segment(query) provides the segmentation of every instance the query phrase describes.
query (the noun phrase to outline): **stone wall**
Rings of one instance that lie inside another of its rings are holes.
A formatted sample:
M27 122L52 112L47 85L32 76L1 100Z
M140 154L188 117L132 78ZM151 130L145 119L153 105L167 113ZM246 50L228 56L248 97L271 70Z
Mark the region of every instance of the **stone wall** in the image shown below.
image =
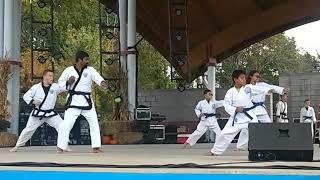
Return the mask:
M151 107L152 113L158 113L166 116L167 120L172 121L191 121L197 119L194 112L194 109L198 101L203 100L203 89L188 89L183 92L179 92L178 90L174 89L168 90L158 90L140 91L138 94L138 105L145 105ZM225 94L226 90L222 89L218 89L216 97L217 100L223 99ZM222 114L222 117L226 117L227 115L223 109L224 108L220 108L217 112Z
M305 99L310 99L311 101L311 106L313 106L317 114L318 110L318 106L320 98L320 73L303 73L295 74L297 73L293 74L288 74L280 76L279 81L280 86L289 87L290 91L288 97L288 116L292 118L293 117L299 117L300 115L300 110L303 105Z

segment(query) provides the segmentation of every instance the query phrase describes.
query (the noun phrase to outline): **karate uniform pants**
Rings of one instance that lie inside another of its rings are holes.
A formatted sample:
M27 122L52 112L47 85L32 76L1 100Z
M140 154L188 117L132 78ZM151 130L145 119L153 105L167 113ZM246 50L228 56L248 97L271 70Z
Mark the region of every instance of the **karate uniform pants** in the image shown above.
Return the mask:
M30 115L26 126L22 131L20 135L16 144L16 147L19 147L25 145L25 144L32 136L38 127L42 125L42 124L46 122L47 123L52 127L55 128L58 133L59 133L59 127L62 122L63 122L62 118L58 115L48 118L44 118L40 120L40 118L39 117L35 117L31 115ZM68 139L67 140L68 142Z
M248 140L249 136L248 129L244 129L242 130L241 130L238 141L237 142L237 149L248 149ZM257 115L258 121L258 122L263 123L271 123L271 120L268 114L265 114L261 115Z
M312 138L313 140L314 134L314 122L312 120L308 119L306 120L304 120L303 123L310 123L311 124L311 128Z
M212 131L216 134L216 138L220 135L221 131L221 130L217 121L216 118L208 118L204 120L201 120L197 126L197 128L189 137L186 142L191 146L193 146L202 136L208 129Z
M278 123L288 123L288 119L284 119L280 118L279 120L278 118Z
M242 124L236 123L235 122L233 126L233 117L230 117L226 125L219 136L217 137L216 142L211 150L211 152L217 155L219 155L223 153L228 147L236 135L242 130L244 130L248 132L248 126L249 122L247 123L240 123ZM243 138L243 144L248 144L248 138ZM250 121L250 123L254 123L258 122L257 119L254 119Z
M76 120L80 115L83 115L87 121L89 125L91 140L92 149L93 148L97 148L101 147L101 141L99 123L98 124L97 114L94 106L89 110L83 110L75 108L68 108L65 112L64 116L64 120L61 124L59 130L60 128L60 132L58 134L58 139L57 146L62 149L65 150L67 149L70 132L73 127Z

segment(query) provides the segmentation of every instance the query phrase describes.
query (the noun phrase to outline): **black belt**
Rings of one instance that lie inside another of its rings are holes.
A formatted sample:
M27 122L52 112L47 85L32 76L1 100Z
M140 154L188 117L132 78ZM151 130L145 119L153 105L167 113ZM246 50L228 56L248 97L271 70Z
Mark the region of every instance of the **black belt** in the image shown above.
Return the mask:
M312 119L312 116L303 116L304 120L308 119Z
M287 116L287 114L285 113L280 113L282 119L288 119Z
M55 109L43 110L38 108L34 108L32 114L33 117L39 117L41 121L43 118L48 118L58 115L58 113L53 110ZM54 113L48 116L45 115L52 112L54 112ZM41 115L39 115L40 112L44 113Z
M83 92L79 91L70 90L68 91L69 95L68 98L66 102L65 109L67 110L69 108L75 108L84 110L88 110L92 109L92 106L91 93L87 92ZM86 100L88 104L88 106L79 106L71 105L72 100L72 96L75 95L82 95Z
M204 113L202 114L206 117L204 118L214 117L218 115L219 114L211 113Z

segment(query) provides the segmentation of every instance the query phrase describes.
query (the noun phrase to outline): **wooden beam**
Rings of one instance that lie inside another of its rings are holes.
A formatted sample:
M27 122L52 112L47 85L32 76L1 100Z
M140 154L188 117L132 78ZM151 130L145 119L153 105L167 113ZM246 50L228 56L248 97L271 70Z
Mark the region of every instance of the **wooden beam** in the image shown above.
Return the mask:
M196 71L196 69L204 65L203 59L205 59L205 49L208 44L212 44L214 56L217 57L220 62L225 58L240 50L245 48L256 42L288 29L310 22L320 19L320 1L316 0L291 0L290 3L280 5L251 17L229 27L220 33L214 34L206 41L204 41L198 46L191 49L189 58L191 61L192 67L191 71Z

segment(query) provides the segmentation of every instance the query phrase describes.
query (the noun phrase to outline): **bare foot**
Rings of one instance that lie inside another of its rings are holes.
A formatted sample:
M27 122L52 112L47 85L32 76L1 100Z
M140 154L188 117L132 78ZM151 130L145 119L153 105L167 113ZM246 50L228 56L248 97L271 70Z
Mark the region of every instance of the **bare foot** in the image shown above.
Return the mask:
M215 154L210 151L204 156L215 156Z
M182 149L188 149L186 148L190 147L189 143L185 142L181 148Z
M57 148L57 152L58 154L62 154L62 153L66 152L66 151L58 147Z
M11 149L10 152L17 152L18 148L19 147L15 147Z
M102 148L93 148L92 151L94 153L102 153L104 152L100 149Z

